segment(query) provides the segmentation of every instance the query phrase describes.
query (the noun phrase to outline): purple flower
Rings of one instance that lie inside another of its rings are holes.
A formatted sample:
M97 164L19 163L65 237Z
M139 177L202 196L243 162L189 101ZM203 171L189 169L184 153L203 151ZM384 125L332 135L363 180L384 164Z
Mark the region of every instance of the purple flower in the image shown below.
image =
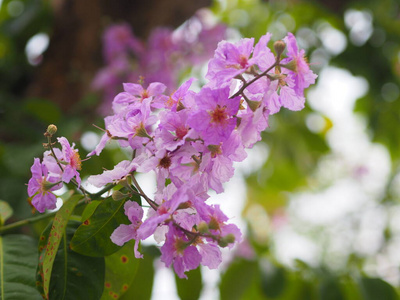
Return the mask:
M105 130L105 132L101 138L100 142L99 143L94 150L90 152L87 156L88 157L95 155L99 156L99 155L102 151L106 145L111 139L112 137L111 133L107 130ZM113 116L109 116L104 118L105 125L106 129L108 127L108 123L109 125L115 117Z
M137 237L137 230L142 223L143 214L143 210L141 206L137 203L133 201L127 201L124 205L125 214L128 218L132 224L128 225L122 224L117 228L115 229L110 238L111 238L112 242L120 246L121 246L130 240L135 239L134 253L136 258L142 258L143 256L139 253L138 248L139 244L139 240Z
M143 52L144 50L143 46L139 40L135 38L131 30L131 27L127 24L119 24L108 27L104 34L103 41L104 47L104 51L103 55L105 59L109 62L113 61L117 57L123 55L129 51L127 50L132 50L138 54Z
M97 175L93 175L88 178L88 182L93 185L97 187L102 187L109 183L114 183L120 180L134 170L136 165L135 163L127 160L124 160L119 163L115 166L113 170L107 170L102 173L103 174Z
M194 136L191 136L192 132L187 122L189 117L189 113L186 109L178 112L169 111L161 115L160 120L160 124L157 131L155 135L156 143L160 145L160 148L163 148L169 151L173 151L184 144L186 139Z
M202 259L202 257L196 247L192 245L183 232L178 229L172 224L169 225L169 230L166 236L166 240L164 244L161 248L161 261L163 261L168 268L172 263L176 274L181 278L187 278L184 272L194 269L198 267Z
M206 78L212 82L208 84L212 87L226 86L230 80L244 72L256 62L254 59L250 58L253 50L254 38L249 39L242 39L235 44L224 41L220 42L215 52L214 58L209 63Z
M57 190L62 187L62 183L60 182L60 178L48 176L48 171L45 165L40 163L39 159L35 157L34 162L31 168L32 176L28 183L28 193L29 197L33 197L31 202L34 207L42 214L46 209L56 209L56 197L51 191Z
M118 113L122 111L130 105L132 105L132 108L140 108L141 104L144 99L151 98L152 101L154 97L160 97L167 87L163 84L158 82L152 82L145 90L141 84L127 83L123 83L124 92L120 93L114 98L113 103L113 109L114 113Z
M158 209L154 212L153 210L153 215L146 219L138 230L138 238L142 240L145 239L154 233L154 232L160 224L163 224L166 220L170 219L175 212L179 205L184 202L188 201L188 196L185 188L177 189L172 195L170 199L166 198L168 199L156 208ZM164 191L167 193L172 189L173 191L173 185L170 183Z
M119 141L122 146L125 147L129 146L134 149L139 148L143 148L143 144L147 143L152 138L149 134L149 130L151 132L152 127L158 120L157 116L151 114L150 104L151 100L150 98L144 99L139 108L127 109L117 115L115 115L113 119L106 128L111 135L116 137L128 139L128 143L125 141Z
M208 224L208 228L213 235L219 237L218 241L222 247L229 246L227 247L232 248L234 244L241 241L241 233L239 229L236 225L232 224L226 224L228 218L220 209L219 205L209 206L197 200L194 205L201 219Z
M190 78L183 83L170 97L161 98L159 99L164 100L161 107L159 104L159 108L165 108L169 109L173 111L176 111L179 105L183 106L185 101L184 101L187 96L189 95L193 95L194 93L193 91L189 91L189 89L195 78Z
M297 44L296 39L292 33L288 33L287 37L284 39L287 45L287 53L288 59L287 59L281 63L291 65L289 70L292 70L292 72L289 71L289 76L293 77L294 83L294 89L297 95L302 96L304 89L308 87L315 82L317 75L313 73L310 69L308 64L305 58L305 52L303 49L299 50Z
M275 58L271 51L267 45L270 40L272 34L268 33L261 37L259 41L254 48L253 57L253 59L262 72L263 71L264 71L270 67L275 63Z
M189 119L188 124L198 132L200 133L206 145L213 144L218 144L228 139L235 127L237 121L235 116L238 111L240 102L240 98L236 97L232 99L229 99L229 87L213 90L209 88L203 88L196 96L197 108Z
M58 140L62 147L62 155L63 153L62 161L67 164L62 166L64 170L63 173L62 178L64 182L69 183L71 179L75 176L78 185L80 185L81 179L78 170L82 169L81 168L81 160L77 149L74 149L74 143L71 148L71 146L68 141L65 137L59 137Z
M252 148L256 142L261 140L261 132L267 128L268 124L269 110L262 104L255 112L250 111L250 110L246 113L241 115L241 120L240 124L238 128L238 133L240 134L242 141L244 147L248 148Z
M206 243L199 243L199 247L201 258L202 256L201 264L210 268L210 269L214 269L218 268L218 267L222 261L221 251L220 250L217 245L210 243L204 244Z

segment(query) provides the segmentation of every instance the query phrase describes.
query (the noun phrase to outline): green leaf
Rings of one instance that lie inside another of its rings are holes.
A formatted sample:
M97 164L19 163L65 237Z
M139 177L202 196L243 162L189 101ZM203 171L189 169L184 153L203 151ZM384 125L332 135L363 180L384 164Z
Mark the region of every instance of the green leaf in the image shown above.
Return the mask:
M357 300L361 300L363 299L361 293L361 292L357 284L351 277L347 276L346 276L341 280L342 282L343 291L345 295L345 299Z
M175 280L178 294L180 298L180 299L191 300L199 299L202 288L202 277L200 267L197 268L188 272L186 272L188 279L184 279L180 278L175 274Z
M7 202L0 200L0 226L2 226L8 218L12 216L13 212L12 208L10 206Z
M73 236L80 222L73 221L67 228L67 233L64 237L63 243L59 249L54 265L50 290L50 300L68 299L75 300L79 299L86 300L96 300L100 298L103 292L104 282L105 265L104 258L88 257L77 253L71 250L67 245Z
M104 286L104 277L105 267L104 258L100 258L88 257L77 253L69 249L68 245L80 222L74 221L70 221L67 226L66 230L57 252L52 271L49 290L49 299L73 300L77 299L88 300L92 299L95 300L100 299ZM41 249L49 235L52 224L43 231L39 244L39 250ZM37 285L40 289L42 281L39 273ZM43 247L42 254L47 250ZM39 270L40 272L40 263Z
M154 259L159 253L155 246L148 247L142 247L142 253L144 254L144 258L140 262L139 267L137 273L132 283L130 288L123 294L120 300L129 300L134 299L147 300L151 299L154 277L155 270L154 269Z
M11 235L1 236L0 234L0 300L17 299L43 299L36 289L35 280L35 271L37 260L36 243L32 238L24 235Z
M111 241L110 237L114 230L121 224L129 224L129 221L127 217L124 213L124 205L125 201L115 201L110 197L99 204L92 216L81 225L76 232L70 244L71 249L79 253L84 255L98 257L107 256L119 250L120 246L116 245Z
M320 299L333 300L345 300L344 294L341 290L339 283L337 279L333 277L329 277L331 278L324 279L321 283L319 287L319 289Z
M102 201L96 200L92 201L85 207L85 208L82 214L81 218L82 222L83 222L90 218L96 209L97 207L101 202Z
M261 276L261 285L263 293L268 297L273 298L280 296L283 292L286 286L287 282L286 276L286 271L283 267L275 265L271 263L268 263L265 268L262 269Z
M50 279L52 275L53 264L61 242L65 233L66 226L74 208L78 201L83 196L77 195L72 197L67 201L63 205L57 213L56 212L51 230L49 234L45 251L43 258L43 288L45 296L48 297L49 293Z
M104 289L101 299L103 300L110 299L117 299L128 290L131 286L140 265L141 259L136 259L134 255L134 245L135 241L131 240L123 246L123 247L113 254L105 257L105 264L106 270L105 274Z
M255 261L250 261L243 259L238 259L232 263L224 274L222 275L221 280L219 287L221 300L227 300L242 299L242 296L246 291L249 287L256 276L258 272L258 263Z
M394 287L385 281L379 278L371 278L363 277L360 281L360 286L363 296L364 300L383 300L381 299L390 300L395 300L400 299Z

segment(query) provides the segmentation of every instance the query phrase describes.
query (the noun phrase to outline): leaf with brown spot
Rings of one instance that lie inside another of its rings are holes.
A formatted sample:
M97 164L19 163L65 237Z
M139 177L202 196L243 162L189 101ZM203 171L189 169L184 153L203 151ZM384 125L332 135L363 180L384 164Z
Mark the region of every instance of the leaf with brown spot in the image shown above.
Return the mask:
M124 205L125 201L114 201L110 196L110 198L103 200L97 207L93 213L77 230L71 242L70 247L74 251L84 255L96 257L101 257L110 255L122 248L111 241L110 237L114 230L121 224L130 224L129 220L124 212Z
M54 261L49 290L49 300L99 300L102 294L104 287L104 281L105 265L104 258L89 257L76 253L69 248L69 243L80 223L76 221L70 220L66 227L66 232L63 236ZM39 291L42 284L42 278L40 275L41 266L39 262L37 281ZM42 232L42 237L47 240L52 226L50 225ZM39 243L39 249L43 247ZM41 255L45 252L43 248Z
M115 297L119 298L123 294L126 292L131 285L136 275L141 259L135 259L133 248L134 248L134 241L132 240L124 245L120 250L109 256L105 257L106 266L105 279L105 288L101 300L116 299Z
M53 264L59 247L62 239L65 233L65 228L67 224L72 212L74 208L77 203L82 197L81 195L76 195L67 200L56 214L54 218L53 224L47 240L46 248L43 259L42 271L43 273L43 290L46 298L50 297L49 296L50 279L52 274Z

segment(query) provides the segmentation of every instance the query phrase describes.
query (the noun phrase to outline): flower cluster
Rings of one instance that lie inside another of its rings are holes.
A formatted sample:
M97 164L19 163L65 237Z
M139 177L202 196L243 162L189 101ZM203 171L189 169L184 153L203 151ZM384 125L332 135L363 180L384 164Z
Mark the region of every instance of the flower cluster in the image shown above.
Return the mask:
M246 157L245 149L250 148L261 139L260 133L268 126L268 116L279 111L282 106L292 110L301 110L304 106L304 89L315 82L316 75L311 71L304 57L304 51L298 49L295 37L290 32L284 39L274 43L275 55L267 45L270 39L270 34L263 35L255 46L254 39L243 39L234 44L224 41L219 43L213 59L209 62L207 75L208 83L197 93L190 90L193 78L186 81L171 95L166 94L167 86L159 81L144 87L141 83L127 83L123 85L124 91L115 97L112 106L114 114L105 118L105 132L98 146L88 155L99 155L109 140L116 140L121 146L132 150L133 159L120 162L113 170L89 177L88 182L99 187L111 183L133 181L138 193L148 204L150 208L146 219L142 208L137 202L125 201L125 213L130 221L131 225L119 225L110 238L119 246L132 239L136 241L135 256L139 258L138 243L152 235L159 242L163 242L161 260L168 266L173 266L179 277L186 277L185 272L201 265L216 268L221 262L220 247L231 247L241 239L241 233L235 225L228 223L228 218L217 205L209 205L207 201L210 188L218 193L224 192L223 184L231 179L234 173L233 163L243 161ZM134 176L135 172L147 172L154 171L157 179L157 187L153 200L144 194ZM286 57L282 56L287 46Z
M44 152L44 157L41 163L39 158L34 158L34 163L31 168L32 176L28 183L28 194L31 199L31 203L41 214L47 209L56 209L56 196L51 192L62 188L62 182L69 183L72 179L79 188L81 181L80 176L78 171L81 169L81 160L77 149L74 149L74 145L71 146L67 139L61 136L58 140L63 149L53 148L52 149Z
M235 44L224 41L219 43L214 56L209 63L206 77L208 81L198 93L189 90L195 78L190 78L174 92L168 95L166 84L154 81L145 87L142 82L122 84L124 91L116 95L112 103L113 115L105 118L105 132L98 145L88 156L99 155L109 141L113 140L132 152L132 159L121 161L111 170L106 170L102 174L90 176L88 182L100 188L108 184L121 183L131 191L127 195L117 190L112 197L117 201L125 198L124 210L131 224L122 224L111 234L111 241L120 246L130 240L135 239L134 253L137 258L143 257L138 248L140 241L153 235L157 242L165 242L161 248L161 260L168 266L172 265L179 277L186 277L185 272L197 267L201 264L210 268L217 268L221 261L221 247L231 247L242 239L240 231L234 224L228 223L228 218L217 205L208 205L209 189L221 194L224 190L223 184L230 180L234 174L233 164L246 158L246 148L250 148L261 139L261 133L268 125L268 115L278 112L282 106L292 110L301 110L304 106L304 89L315 82L316 76L310 69L304 57L304 51L298 49L295 37L290 32L283 40L274 43L275 55L268 46L271 35L267 32L254 46L254 39L242 39ZM49 128L48 133L50 151L45 152L43 162L36 158L31 169L33 175L28 184L28 192L33 204L39 212L55 208L55 197L52 191L60 188L62 183L72 181L79 189L81 181L79 174L81 163L78 152L64 137L58 138L63 150L52 148L51 137L55 128ZM155 171L157 182L155 193L151 199L142 190L135 177L136 172L146 173ZM145 219L142 204L127 199L133 194L140 195L150 208ZM106 49L107 57L113 57L123 50L122 44L109 42L114 46ZM141 50L140 44L131 41L129 48ZM127 37L121 33L121 39ZM286 55L282 56L286 47Z
M103 38L103 55L106 66L99 71L95 77L92 84L94 89L102 92L104 96L104 102L101 108L104 115L108 114L111 99L120 89L121 82L136 82L141 75L146 78L147 82L163 82L167 87L171 91L177 88L180 75L188 68L205 62L212 54L218 42L225 38L226 27L221 24L211 25L209 11L203 9L177 29L159 28L153 30L146 44L136 37L128 24L112 25L106 29Z

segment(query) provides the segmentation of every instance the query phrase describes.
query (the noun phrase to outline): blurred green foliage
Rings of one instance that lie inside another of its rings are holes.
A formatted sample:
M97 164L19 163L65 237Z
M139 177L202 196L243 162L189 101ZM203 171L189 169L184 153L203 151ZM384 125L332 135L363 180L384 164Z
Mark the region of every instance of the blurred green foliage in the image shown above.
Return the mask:
M400 6L398 0L362 1L338 1L330 6L329 1L297 0L264 1L256 0L222 0L214 2L212 9L218 18L227 24L242 36L258 38L267 31L273 32L273 40L282 39L288 30L295 33L311 61L313 69L320 74L328 65L343 68L355 76L362 76L368 83L368 92L356 102L355 112L365 119L368 135L372 142L378 142L390 153L391 169L385 192L375 199L376 208L388 213L399 205L399 195L393 192L400 169ZM84 132L93 131L92 122L101 125L101 118L87 122L83 111L97 101L88 96L82 100L82 107L78 107L68 116L63 115L60 108L49 99L25 98L24 92L37 67L29 63L25 51L28 41L39 33L52 34L53 16L49 1L31 0L2 0L0 7L0 198L10 204L14 212L8 223L31 215L25 187L30 175L29 169L34 158L42 155L43 133L49 123L55 123L59 129L58 135L67 137L77 143L82 158L88 153L80 145L80 138ZM291 267L278 261L272 233L260 240L258 229L249 221L249 228L247 237L255 252L251 259L238 257L223 271L219 285L220 299L398 299L398 283L388 283L386 278L380 278L378 272L368 270L368 262L385 253L386 245L400 237L387 225L382 233L384 239L379 251L368 256L353 250L339 268L333 270L322 259L316 267L298 260ZM330 119L308 106L302 112L282 111L270 118L270 127L262 138L268 153L267 159L261 158L260 169L247 176L247 200L244 217L252 206L262 207L271 220L286 211L290 201L290 195L300 191L324 189L313 182L320 161L333 153L327 137L333 125ZM137 273L123 299L129 299L133 295L142 299L150 299L154 274L153 261L158 255L154 248L143 249L147 258L140 262ZM102 155L85 162L81 177L99 173L102 167L110 168L125 156L116 149L108 148ZM193 299L197 299L202 287L201 276L197 269L187 282L177 281L178 294L185 300L189 291L193 291ZM327 47L322 34L324 28L333 28L345 36L346 46L336 54ZM312 130L307 125L307 118L315 112L325 120L324 126L318 131ZM367 32L358 32L356 24L351 25L351 15L367 21ZM28 233L39 237L44 225ZM309 237L315 239L310 229ZM399 276L398 265L395 272Z

